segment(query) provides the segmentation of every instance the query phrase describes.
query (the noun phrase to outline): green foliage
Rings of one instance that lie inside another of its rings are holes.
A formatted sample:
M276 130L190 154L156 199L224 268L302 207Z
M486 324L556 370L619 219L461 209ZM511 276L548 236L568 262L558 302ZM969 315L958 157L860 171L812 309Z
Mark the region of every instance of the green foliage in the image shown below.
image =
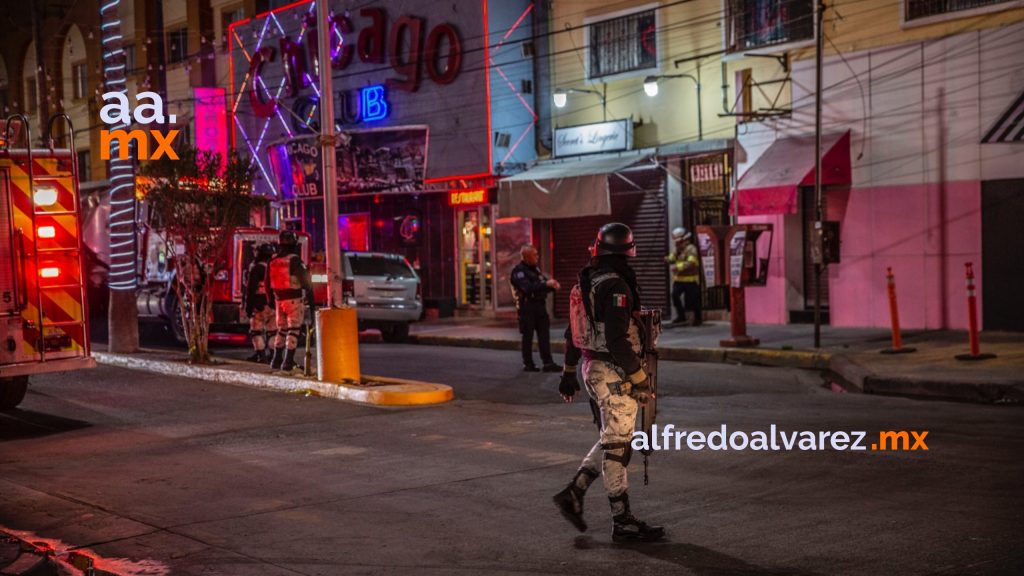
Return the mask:
M236 228L248 225L253 211L266 207L267 199L250 195L254 171L249 162L232 150L225 160L218 154L187 147L178 152L179 160L161 159L144 163L140 171L142 182L139 187L153 227L161 234L170 254L175 254L175 292L178 297L191 359L196 362L209 362L208 343L209 325L212 314L211 288L214 274L228 265L229 244Z

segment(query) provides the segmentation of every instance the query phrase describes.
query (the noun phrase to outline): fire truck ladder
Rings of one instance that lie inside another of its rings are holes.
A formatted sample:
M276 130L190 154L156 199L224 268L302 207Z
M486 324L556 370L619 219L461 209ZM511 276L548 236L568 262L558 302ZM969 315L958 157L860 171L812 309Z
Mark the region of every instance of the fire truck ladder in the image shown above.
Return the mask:
M37 322L39 338L35 344L41 362L46 362L46 328L63 328L72 327L80 330L85 356L89 354L89 344L85 332L87 328L87 313L85 309L86 296L82 274L82 256L79 247L81 235L79 213L77 208L78 196L77 166L73 164L75 209L62 211L44 211L47 216L73 215L78 229L78 242L72 247L39 249L37 245L38 235L37 217L39 211L35 201L35 167L32 148L31 127L28 118L22 114L15 114L7 117L5 131L4 145L10 150L12 120L18 120L25 129L28 188L29 195L32 200L32 209L30 214L33 233L33 251L31 256L34 260ZM79 280L77 284L42 286L40 275L40 252L53 253L73 253L78 252ZM66 290L75 288L79 289L79 300L83 305L82 317L78 320L47 322L45 317L43 295L44 290ZM50 118L48 132L52 137L53 121L61 116L68 122L71 162L78 162L75 152L73 127L70 118L64 113ZM19 307L23 310L27 303L27 293L18 297ZM25 258L24 244L19 252L19 259ZM20 240L25 238L24 230L19 230ZM50 150L53 151L53 139L49 138Z
M80 213L81 199L79 191L79 171L74 129L72 120L66 113L50 116L47 128L47 146L52 154L55 149L54 126L55 120L62 119L66 124L67 130L66 135L72 168L72 184L75 204L72 210L46 213L55 216L65 215L74 217L77 241L73 246L41 250L36 249L38 263L38 252L61 253L77 257L79 272L77 284L66 284L39 288L40 302L43 290L69 290L77 288L82 309L79 320L44 322L42 310L40 305L41 332L47 327L74 328L78 330L86 358L90 355L90 338L87 337L88 301L85 284L85 263L81 243L82 234ZM41 352L45 355L45 341Z

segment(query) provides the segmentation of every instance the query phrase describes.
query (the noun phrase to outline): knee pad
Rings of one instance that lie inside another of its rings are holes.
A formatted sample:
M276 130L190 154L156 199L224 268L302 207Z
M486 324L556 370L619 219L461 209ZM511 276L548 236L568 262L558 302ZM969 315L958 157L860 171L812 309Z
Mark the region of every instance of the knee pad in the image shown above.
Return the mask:
M631 458L633 450L630 442L617 442L613 443L603 443L602 448L604 451L604 459L607 460L619 462L623 467L627 467Z

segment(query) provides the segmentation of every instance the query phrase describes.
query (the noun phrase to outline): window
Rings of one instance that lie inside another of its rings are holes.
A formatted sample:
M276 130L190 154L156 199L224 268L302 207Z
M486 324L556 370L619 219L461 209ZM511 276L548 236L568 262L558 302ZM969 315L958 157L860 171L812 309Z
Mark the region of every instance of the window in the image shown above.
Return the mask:
M799 41L814 39L815 17L813 0L789 0L785 2L774 0L727 0L727 49L731 52L743 51Z
M79 174L79 182L85 182L91 180L90 163L90 151L88 150L77 151Z
M353 276L366 276L389 277L396 279L407 279L416 277L414 273L404 260L382 256L372 256L353 254L348 254Z
M83 62L72 64L72 97L76 100L84 98L88 93L88 86L87 65Z
M741 122L747 122L753 118L753 87L752 70L748 68L737 71L736 76L736 85L739 92L735 112L742 115L736 118Z
M188 36L187 29L183 27L167 33L167 63L172 64L182 62L186 60L188 56L188 44L187 40Z
M125 56L126 75L135 73L136 69L136 59L135 44L124 45L123 48Z
M28 114L32 114L36 111L38 104L37 84L36 77L28 77L24 79L25 85L25 91L26 95L25 100L25 109Z
M234 23L244 19L244 7L236 7L222 12L221 30L223 42L223 49L227 49L231 39L228 36L228 28Z
M914 20L991 6L1011 2L1011 0L904 0L905 20L909 22Z
M589 24L587 28L588 52L589 63L588 78L592 79L657 68L658 58L656 10L652 9Z

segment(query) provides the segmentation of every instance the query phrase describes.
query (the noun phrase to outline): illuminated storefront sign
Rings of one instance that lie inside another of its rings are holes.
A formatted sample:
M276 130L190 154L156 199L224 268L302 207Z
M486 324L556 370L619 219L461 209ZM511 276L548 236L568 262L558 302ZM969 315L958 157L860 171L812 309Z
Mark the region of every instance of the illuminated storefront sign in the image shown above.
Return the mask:
M386 87L409 92L419 91L424 70L434 84L445 85L452 83L460 73L462 62L462 45L460 35L450 23L437 24L425 35L426 22L424 18L405 16L395 19L388 32L385 10L379 8L364 8L359 11L360 18L370 20L357 34L351 19L346 16L334 16L331 20L332 29L331 69L345 71L357 56L362 63L387 64L399 76L386 78ZM303 30L295 40L287 36L279 39L278 48L263 44L249 57L249 74L254 80L248 87L248 98L254 114L261 118L271 118L278 112L279 96L296 97L303 88L316 85L310 71L317 72L320 61L316 40L316 20L308 13L304 18ZM360 91L364 121L379 120L388 114L383 99L383 86L371 86ZM285 81L278 95L271 96L260 88L265 85L268 64L276 64ZM373 113L367 113L367 104L374 105Z
M488 194L486 189L479 189L477 190L458 190L449 192L448 200L449 206L474 206L483 205L488 203Z

